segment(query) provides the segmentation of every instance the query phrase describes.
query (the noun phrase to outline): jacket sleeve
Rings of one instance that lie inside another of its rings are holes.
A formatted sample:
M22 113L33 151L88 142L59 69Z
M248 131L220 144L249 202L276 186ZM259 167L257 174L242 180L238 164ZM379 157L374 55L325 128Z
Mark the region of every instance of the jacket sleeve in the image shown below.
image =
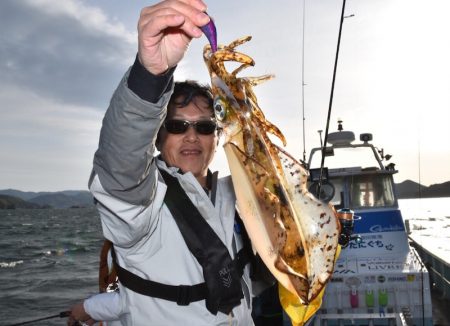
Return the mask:
M160 82L167 83L159 87L161 93L154 103L148 101L131 90L128 86L129 70L125 75L113 95L108 109L103 120L98 149L94 155L93 170L89 183L89 187L96 201L101 217L104 235L116 245L130 247L151 231L154 226L152 218L154 211L153 202L155 197L158 174L153 156L155 151L155 142L158 131L166 114L166 107L173 90L172 70L169 77L165 76ZM158 82L158 76L153 76L153 85Z
M87 299L83 302L83 306L87 314L91 315L91 318L97 321L106 321L119 320L122 313L122 308L120 302L120 296L118 292L110 292L108 293L103 293L95 295Z
M98 175L103 188L112 196L125 202L137 205L148 205L153 197L155 184L155 166L152 162L155 149L155 140L159 129L166 114L166 107L172 91L172 86L154 103L149 102L142 99L129 89L127 83L128 74L127 72L113 95L108 109L103 120L98 149L95 154L94 161L93 175L90 181L90 185L94 175Z

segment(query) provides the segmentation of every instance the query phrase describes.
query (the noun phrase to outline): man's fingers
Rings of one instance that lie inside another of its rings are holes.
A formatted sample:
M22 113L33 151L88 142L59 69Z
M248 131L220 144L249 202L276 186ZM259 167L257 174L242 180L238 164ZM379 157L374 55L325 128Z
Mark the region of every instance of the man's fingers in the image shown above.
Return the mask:
M206 25L209 21L209 16L202 11L197 9L178 0L169 0L150 7L145 8L141 11L141 15L138 26L139 31L145 31L146 36L153 37L157 35L166 28L173 27L177 27L184 31L189 37L199 37L201 34L199 27Z
M200 12L205 12L207 8L205 3L200 0L166 0L158 3L154 5L146 7L141 10L141 17L151 13L162 8L172 8L186 16L193 16Z
M141 35L144 39L149 38L156 38L160 36L163 32L169 28L176 28L184 32L188 37L193 38L197 38L202 35L201 29L194 24L190 20L185 17L180 15L175 14L173 15L168 15L153 17L140 26L140 31Z
M202 0L166 0L142 9L140 18L138 24L138 54L141 64L149 71L154 74L159 74L176 65L183 57L192 38L198 38L202 36L202 32L200 28L208 23L210 18L204 11L206 7Z

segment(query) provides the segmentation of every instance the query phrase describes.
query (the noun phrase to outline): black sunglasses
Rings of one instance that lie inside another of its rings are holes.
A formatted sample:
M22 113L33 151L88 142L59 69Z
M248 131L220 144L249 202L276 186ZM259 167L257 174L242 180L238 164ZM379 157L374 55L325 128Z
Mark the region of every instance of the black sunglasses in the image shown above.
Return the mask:
M202 135L209 135L213 133L217 129L217 125L215 121L211 120L190 121L186 120L177 120L174 119L170 120L166 120L163 125L163 126L169 133L174 134L182 134L186 132L191 125L196 131L198 133Z

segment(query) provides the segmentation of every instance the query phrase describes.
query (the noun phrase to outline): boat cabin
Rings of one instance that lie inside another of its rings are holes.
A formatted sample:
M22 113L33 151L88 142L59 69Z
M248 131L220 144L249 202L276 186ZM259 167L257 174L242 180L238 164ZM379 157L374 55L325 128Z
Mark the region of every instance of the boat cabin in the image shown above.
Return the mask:
M308 188L310 192L325 201L329 201L337 210L341 209L350 210L354 215L352 234L347 244L343 246L335 267L333 276L326 289L322 307L316 315L314 325L432 325L430 288L427 271L416 252L410 247L402 216L398 206L393 176L397 171L394 163L387 163L392 157L372 144L372 134L364 133L360 135L360 142L356 143L354 133L350 131L344 131L341 122L337 132L330 133L326 140L327 146L312 149L307 165L309 170ZM321 170L323 152L324 164Z

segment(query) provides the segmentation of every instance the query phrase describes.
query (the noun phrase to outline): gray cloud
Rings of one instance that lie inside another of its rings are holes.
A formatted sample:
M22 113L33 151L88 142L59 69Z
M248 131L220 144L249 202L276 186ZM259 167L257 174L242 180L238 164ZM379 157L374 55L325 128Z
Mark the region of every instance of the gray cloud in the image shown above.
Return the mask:
M0 85L5 84L36 93L60 102L77 104L104 108L114 88L127 66L132 63L136 47L134 37L120 25L109 22L103 13L97 9L86 7L75 0L57 1L25 1L3 0L0 5Z

